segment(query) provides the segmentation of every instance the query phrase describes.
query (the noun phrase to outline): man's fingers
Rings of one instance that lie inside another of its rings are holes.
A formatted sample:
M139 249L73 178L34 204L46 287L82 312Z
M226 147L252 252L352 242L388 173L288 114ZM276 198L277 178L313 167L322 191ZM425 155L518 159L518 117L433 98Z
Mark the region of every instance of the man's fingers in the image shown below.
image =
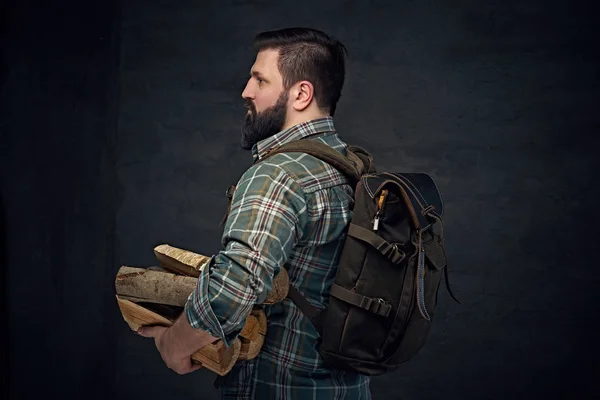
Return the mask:
M182 360L182 363L176 366L170 368L178 374L183 375L191 373L200 369L203 367L202 364L196 364L190 361L189 362L186 360Z
M202 368L203 367L202 364L193 364L193 365L190 372L193 372Z
M151 329L148 329L148 327L140 327L136 332L140 335L144 337L151 337Z
M163 329L165 329L163 327L155 326L141 326L137 331L137 333L144 337L156 337L159 332Z
M203 364L198 361L194 361L190 358L191 365L192 371L199 370L197 369L203 368Z

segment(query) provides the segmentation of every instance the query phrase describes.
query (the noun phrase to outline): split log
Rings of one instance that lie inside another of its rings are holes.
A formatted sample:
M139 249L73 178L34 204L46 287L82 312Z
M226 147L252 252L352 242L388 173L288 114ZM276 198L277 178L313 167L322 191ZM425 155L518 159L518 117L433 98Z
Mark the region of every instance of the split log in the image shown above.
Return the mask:
M200 272L210 259L209 257L168 245L169 244L162 244L154 248L155 255L162 266L173 272L189 276L198 277Z
M243 338L249 341L256 340L259 333L260 328L258 318L254 315L250 314L247 318L243 328L239 335L239 337Z
M145 302L184 307L190 294L195 290L198 280L194 277L179 275L169 272L136 267L123 266L118 270L115 282L116 292L120 298L138 302ZM280 273L273 280L272 290L267 295L262 304L273 304L281 301L287 296L289 287L289 277L286 270L282 269Z
M118 271L115 283L117 301L123 317L132 330L136 331L140 326L151 325L170 326L181 313L189 296L195 289L200 271L207 265L210 258L196 253L161 244L153 249L159 262L168 271L122 266ZM256 357L263 345L267 327L266 315L262 309L255 307L247 319L241 332L228 349L221 340L217 340L201 349L192 356L192 361L201 364L208 369L222 376L229 372L237 360L247 360ZM272 289L262 304L273 304L283 300L287 296L289 285L289 277L286 270L282 269L274 279Z
M235 338L230 348L226 347L224 343L219 339L212 343L202 348L191 356L193 363L200 364L204 367L222 376L226 374L232 369L239 357L241 349L241 342L239 338ZM168 327L172 325L174 320L168 319L131 301L121 299L117 295L117 301L124 319L133 331L137 331L141 326L158 325Z
M198 277L200 272L207 264L211 258L191 251L171 246L167 244L162 244L154 248L154 252L161 265L166 269L172 272L187 276ZM282 269L274 278L272 290L268 294L263 304L273 304L283 300L287 295L289 287L289 277L286 270Z
M240 360L249 360L255 358L259 353L264 343L267 329L267 320L266 315L262 309L254 308L247 320L252 320L251 324L253 328L251 334L239 335L241 346L239 357ZM247 321L246 325L249 325Z
M265 299L262 304L274 304L281 301L286 298L289 288L289 276L286 270L282 268L278 274L274 277L271 291L267 295Z
M123 266L118 270L115 282L116 292L120 298L137 302L145 302L177 306L183 307L191 293L195 290L197 283L197 278L193 277L178 275L171 273L142 268L138 268Z

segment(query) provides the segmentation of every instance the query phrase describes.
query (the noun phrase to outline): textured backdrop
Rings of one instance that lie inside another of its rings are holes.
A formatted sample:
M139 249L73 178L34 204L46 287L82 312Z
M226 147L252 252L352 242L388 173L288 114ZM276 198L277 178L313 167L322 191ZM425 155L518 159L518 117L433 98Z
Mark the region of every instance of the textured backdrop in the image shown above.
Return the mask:
M2 74L1 132L2 186L2 281L5 286L2 317L4 388L15 400L52 393L65 398L218 399L218 392L211 387L215 375L205 370L181 378L167 369L151 341L134 335L120 317L114 299L112 282L119 265L147 266L155 263L152 247L163 242L209 255L220 249L219 222L227 206L224 192L251 163L250 154L239 148L239 129L244 113L241 93L255 56L251 40L257 32L289 26L308 26L322 29L341 40L349 50L346 82L335 120L342 139L370 149L380 169L428 172L436 179L445 202L445 227L451 284L464 305L454 304L443 287L430 341L417 358L396 372L372 380L373 399L573 399L599 387L598 347L593 328L598 316L598 272L593 251L598 240L595 197L599 70L593 37L595 9L584 4L519 1L404 2L384 1L225 1L217 2L149 0L58 5L19 3L9 9Z

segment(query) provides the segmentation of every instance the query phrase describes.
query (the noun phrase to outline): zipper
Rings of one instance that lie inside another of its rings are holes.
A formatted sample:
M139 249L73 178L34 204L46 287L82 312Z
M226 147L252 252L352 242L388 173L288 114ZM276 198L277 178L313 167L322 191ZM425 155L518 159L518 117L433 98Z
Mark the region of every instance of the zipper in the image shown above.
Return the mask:
M383 209L384 203L388 193L388 189L384 189L379 197L377 204L377 210L374 218L373 227L373 231L377 231L379 227L380 214L381 215L383 211Z

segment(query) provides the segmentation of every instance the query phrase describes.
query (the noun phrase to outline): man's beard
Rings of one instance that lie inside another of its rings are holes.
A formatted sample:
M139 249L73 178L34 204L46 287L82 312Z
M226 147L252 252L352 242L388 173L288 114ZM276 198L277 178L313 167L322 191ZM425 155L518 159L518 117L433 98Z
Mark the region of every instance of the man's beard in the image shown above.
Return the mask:
M288 92L284 90L278 99L275 105L259 113L257 113L254 105L251 100L246 100L246 107L251 111L246 116L241 131L241 147L246 150L251 150L254 145L260 141L272 136L276 134L282 130L286 120L287 112L287 103L289 96Z

